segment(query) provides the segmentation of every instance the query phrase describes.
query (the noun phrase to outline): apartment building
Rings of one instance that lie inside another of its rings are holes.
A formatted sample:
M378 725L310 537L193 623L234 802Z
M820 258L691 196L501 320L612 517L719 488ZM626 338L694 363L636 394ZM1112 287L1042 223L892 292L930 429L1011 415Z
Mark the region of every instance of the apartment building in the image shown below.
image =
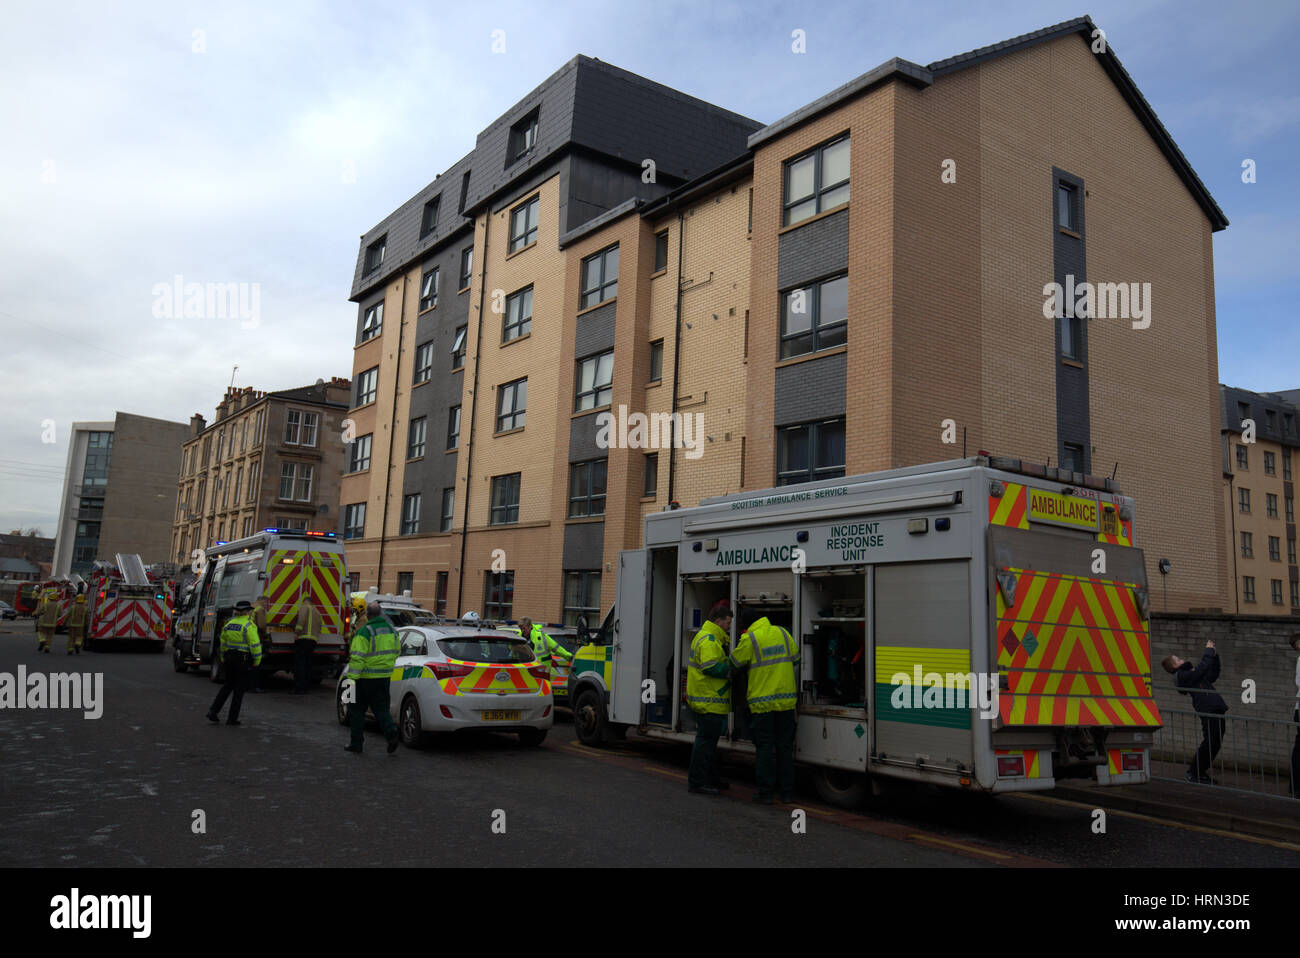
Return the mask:
M525 160L545 136L549 96L566 70L577 69L574 117L595 113L609 142L632 134L615 118L638 115L639 100L598 110L583 100L585 57L573 61L490 127L500 148L484 163L477 150L454 168L464 197L446 243L407 253L391 275L383 265L387 236L413 234L420 210L447 174L363 237L353 289L359 312L354 377L374 369L378 388L354 397L354 417L374 436L344 484L344 500L362 511L348 555L367 586L405 588L449 611L559 619L608 607L618 550L639 545L644 514L714 495L959 457L982 448L1077 472L1113 475L1138 503L1137 536L1171 609L1226 607L1225 508L1215 444L1219 418L1211 236L1228 222L1108 46L1095 52L1092 20L1084 18L926 66L893 59L768 127L730 119L741 144L677 183L661 175L656 193L629 177L575 214L575 176L552 164ZM415 301L429 270L470 246L474 270L444 324L421 331ZM434 332L438 401L416 407L421 340ZM435 476L417 455L421 415L449 438ZM664 89L601 63L594 69L638 91ZM397 328L375 333L375 305L401 313ZM1087 103L1068 125L1059 121L1061 103ZM1168 423L1137 414L1152 407L1178 410ZM517 147L528 169L515 175L508 159ZM640 149L630 139L622 156L668 155ZM506 168L484 202L482 181Z
M1224 509L1229 517L1226 540L1231 572L1229 591L1233 604L1230 611L1245 614L1300 615L1300 567L1297 563L1294 469L1300 464L1300 411L1295 402L1295 392L1262 394L1222 385L1222 448Z
M228 388L211 424L195 413L180 451L174 521L171 533L171 561L188 564L195 550L250 535L267 527L342 532L339 506L340 482L347 455L344 422L351 392L351 380L335 377L328 382L279 391Z
M180 446L186 432L185 424L117 412L113 421L73 422L55 540L52 575L88 574L95 559L111 560L116 553L139 553L146 564L168 560L171 518L176 506L176 487L173 479L179 466Z

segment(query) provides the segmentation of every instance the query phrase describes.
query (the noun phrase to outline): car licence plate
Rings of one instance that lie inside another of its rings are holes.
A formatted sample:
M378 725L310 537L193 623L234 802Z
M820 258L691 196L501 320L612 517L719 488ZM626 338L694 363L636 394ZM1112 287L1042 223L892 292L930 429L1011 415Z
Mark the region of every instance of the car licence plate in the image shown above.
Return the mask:
M484 721L519 721L521 714L520 710L488 710L481 713Z

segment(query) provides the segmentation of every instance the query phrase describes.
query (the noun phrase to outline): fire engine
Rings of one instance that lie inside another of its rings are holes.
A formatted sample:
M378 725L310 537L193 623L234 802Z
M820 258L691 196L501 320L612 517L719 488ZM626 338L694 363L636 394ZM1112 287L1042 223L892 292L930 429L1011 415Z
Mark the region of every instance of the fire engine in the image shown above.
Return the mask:
M86 642L87 648L102 647L103 643L146 642L153 651L164 651L166 644L168 627L172 614L172 600L169 591L163 584L151 581L138 554L116 554L116 567L99 562L91 575Z

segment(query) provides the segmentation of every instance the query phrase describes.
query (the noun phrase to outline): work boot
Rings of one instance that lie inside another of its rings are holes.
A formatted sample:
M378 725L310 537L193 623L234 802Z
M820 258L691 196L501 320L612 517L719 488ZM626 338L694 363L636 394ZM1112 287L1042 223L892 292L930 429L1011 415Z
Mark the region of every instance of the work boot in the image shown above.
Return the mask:
M362 754L362 748L358 746L348 745L343 747L343 750L349 752L357 754Z
M240 726L241 722L237 720L227 720L226 725L229 726Z
M206 718L211 722L219 724L220 720L219 715L213 711L209 711L206 715Z
M395 729L387 738L387 753L391 754L396 752L399 746L399 736Z

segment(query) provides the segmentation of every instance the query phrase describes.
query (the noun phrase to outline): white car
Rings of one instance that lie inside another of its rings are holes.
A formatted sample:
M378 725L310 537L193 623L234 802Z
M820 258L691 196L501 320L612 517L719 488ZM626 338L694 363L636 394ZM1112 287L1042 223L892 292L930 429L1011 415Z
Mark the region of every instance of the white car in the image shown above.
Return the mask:
M554 702L548 667L537 661L528 642L517 635L495 630L453 626L414 626L397 630L402 646L390 679L390 710L398 725L402 743L416 748L432 733L476 729L517 733L525 745L541 745L554 721ZM343 700L345 677L340 679L335 697L340 725L348 723L348 707Z

